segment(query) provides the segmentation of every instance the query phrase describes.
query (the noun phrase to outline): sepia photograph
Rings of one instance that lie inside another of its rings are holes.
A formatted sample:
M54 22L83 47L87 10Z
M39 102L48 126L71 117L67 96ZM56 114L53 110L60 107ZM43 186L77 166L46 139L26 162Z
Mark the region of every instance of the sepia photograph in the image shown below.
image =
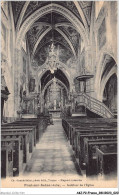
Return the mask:
M1 1L1 86L1 188L19 188L26 189L38 188L42 189L51 188L67 188L70 194L70 189L74 188L78 189L77 193L84 189L93 190L97 188L118 188L118 151L117 88L117 66L118 56L117 47L118 5L118 1L38 1L16 1Z

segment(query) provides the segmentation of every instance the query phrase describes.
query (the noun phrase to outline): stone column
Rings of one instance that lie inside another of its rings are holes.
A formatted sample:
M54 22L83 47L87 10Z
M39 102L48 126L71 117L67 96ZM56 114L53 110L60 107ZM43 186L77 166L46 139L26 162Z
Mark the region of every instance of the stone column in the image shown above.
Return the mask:
M90 45L88 45L85 49L85 72L89 72L89 73L93 74L93 70L92 57L92 50Z
M5 117L14 117L14 97L13 93L14 95L13 82L13 78L12 78L13 76L8 64L8 61L2 58L1 64L2 72L2 77L4 78L4 82L3 84L1 83L5 88L6 85L8 89L10 94L9 95L7 101L5 103L5 110L6 108L5 113L6 114Z
M8 98L9 101L8 102L9 116L12 117L14 116L14 97L13 93L11 93Z
M34 114L38 115L37 114L38 108L38 100L37 96L39 94L36 94L36 96L34 98Z
M41 101L40 100L41 107L41 113L44 112L44 94L41 94L41 99L40 97Z
M63 98L62 89L61 87L60 99L60 103L61 101L60 106L62 110L63 107Z
M85 63L85 73L88 74L94 75L95 73L94 72L93 57L92 53L93 51L90 45L88 45L85 49L85 60L86 58ZM95 79L94 78L90 78L92 79L86 81L86 85L88 81L89 85L88 83L89 87L89 89L87 89L91 92L89 93L87 93L91 96L93 96L94 86L94 82L91 82Z
M54 110L56 110L56 100L54 100Z
M22 66L23 66L22 61L22 55L21 50L16 48L15 51L15 60L14 75L14 99L15 105L14 110L15 108L15 114L17 118L17 111L20 111L21 107L20 109L20 74Z

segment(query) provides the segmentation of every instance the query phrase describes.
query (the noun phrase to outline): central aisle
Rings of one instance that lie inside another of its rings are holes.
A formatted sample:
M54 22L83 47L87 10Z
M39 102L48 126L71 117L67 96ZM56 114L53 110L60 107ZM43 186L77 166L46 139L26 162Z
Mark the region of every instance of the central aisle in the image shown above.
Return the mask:
M24 174L28 176L29 174L33 176L33 172L35 174L38 174L42 176L48 175L52 176L57 175L55 176L68 175L77 176L81 175L78 172L77 165L73 156L73 154L66 137L61 123L61 119L54 120L54 125L52 125L48 126L46 130L37 144L35 149L29 162L28 163L26 168Z

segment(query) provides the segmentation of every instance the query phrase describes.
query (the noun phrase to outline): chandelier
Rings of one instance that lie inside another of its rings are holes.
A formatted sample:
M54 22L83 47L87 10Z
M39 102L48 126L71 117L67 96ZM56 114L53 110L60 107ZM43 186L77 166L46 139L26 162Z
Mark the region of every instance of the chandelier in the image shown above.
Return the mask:
M54 21L52 11L51 13L51 24L52 28L51 32L52 32L51 44L49 45L48 52L47 64L48 64L50 72L52 73L50 74L54 74L55 70L57 70L59 63L58 64L59 60L59 45L57 50L54 44Z
M50 70L53 75L56 69L57 71L58 65L58 60L59 62L58 53L55 49L54 43L52 41L52 43L49 47L49 52L48 59L48 63L47 61Z

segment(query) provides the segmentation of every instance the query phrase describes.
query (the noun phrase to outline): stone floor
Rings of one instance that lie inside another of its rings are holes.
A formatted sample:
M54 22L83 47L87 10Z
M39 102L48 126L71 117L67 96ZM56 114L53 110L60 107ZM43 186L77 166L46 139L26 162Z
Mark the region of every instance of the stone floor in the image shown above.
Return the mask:
M25 170L24 175L29 175L38 174L42 176L49 175L53 176L58 175L56 176L67 175L78 176L80 175L80 171L78 167L74 157L70 146L68 141L67 140L66 136L62 127L61 120L59 119L60 120L56 119L58 120L54 120L54 125L52 125L48 126L46 130L40 140L37 144L35 149L30 160L27 165Z

